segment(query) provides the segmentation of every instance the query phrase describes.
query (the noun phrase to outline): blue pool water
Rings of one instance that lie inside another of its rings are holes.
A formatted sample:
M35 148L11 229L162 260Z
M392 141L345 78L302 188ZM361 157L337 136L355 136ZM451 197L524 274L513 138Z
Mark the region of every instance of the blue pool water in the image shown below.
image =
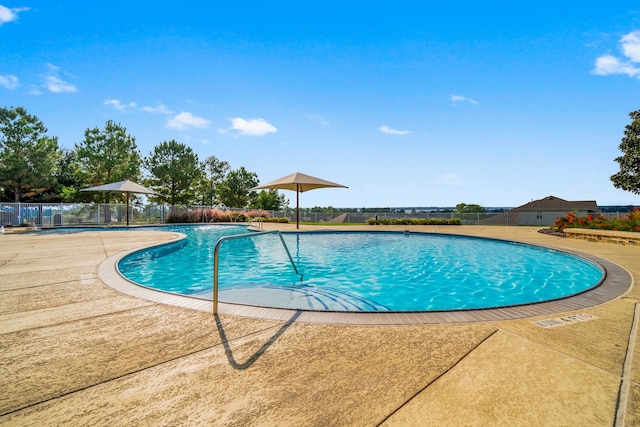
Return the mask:
M303 277L296 274L277 235L271 234L225 241L219 249L219 301L280 308L351 311L431 311L476 309L518 305L561 298L582 292L597 285L604 276L601 267L577 256L551 249L510 242L472 237L418 233L366 232L320 232L316 233L284 233L283 237ZM126 278L141 285L170 292L210 299L212 294L213 254L216 242L221 236L247 233L246 227L224 226L178 226L162 228L183 232L189 237L180 242L133 253L121 260L118 268Z

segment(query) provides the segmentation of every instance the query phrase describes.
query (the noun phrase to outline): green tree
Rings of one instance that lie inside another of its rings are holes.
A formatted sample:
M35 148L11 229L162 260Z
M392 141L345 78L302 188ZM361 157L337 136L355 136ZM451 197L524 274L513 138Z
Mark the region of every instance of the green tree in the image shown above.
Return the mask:
M148 181L148 185L161 196L152 196L151 200L161 201L173 205L182 205L187 206L193 203L196 197L196 189L202 177L202 172L198 158L191 148L181 143L172 140L166 141L155 147L153 151L144 161L144 167L150 172L151 176Z
M200 197L202 205L212 205L218 202L218 185L223 180L230 169L230 165L228 162L219 160L214 156L208 156L202 163L202 167L204 175L204 179L201 180L200 193Z
M240 208L244 208L253 204L257 196L256 191L250 191L250 188L257 186L258 182L257 174L253 172L248 172L243 166L239 169L228 173L225 178L218 186L219 201L229 207Z
M624 136L621 141L619 148L623 154L614 160L619 163L620 171L611 176L614 187L640 195L640 109L629 114L632 120L631 124L627 125L625 128Z
M134 138L126 133L126 128L109 120L103 130L96 128L86 130L84 141L76 146L76 153L79 166L79 174L84 185L95 186L126 180L138 181L141 175L140 170L142 160ZM105 203L109 203L110 197L114 196L123 201L123 195L107 193L102 193ZM86 193L88 198L100 197L90 193Z
M35 116L28 114L25 108L21 107L0 108L0 185L4 190L5 194L13 198L14 202L36 198L41 194L49 189L54 182L53 178L59 156L57 137L46 137L47 130L42 122Z
M477 204L472 204L460 203L456 205L456 212L461 213L481 213L485 212L485 208Z
M82 180L82 176L79 165L76 150L63 149L58 163L57 171L55 177L56 181L54 193L54 197L50 200L55 201L73 202L82 201L86 193L80 193L80 189L84 186Z
M81 195L85 194L78 191L82 188L80 181L78 183L78 176L76 152L73 150L63 148L58 151L58 157L55 172L52 177L52 185L36 198L29 200L35 202L73 202L82 200Z
M283 194L279 194L276 189L271 189L267 191L263 190L258 193L257 197L250 206L252 208L267 210L272 210L277 211L281 210L289 204Z

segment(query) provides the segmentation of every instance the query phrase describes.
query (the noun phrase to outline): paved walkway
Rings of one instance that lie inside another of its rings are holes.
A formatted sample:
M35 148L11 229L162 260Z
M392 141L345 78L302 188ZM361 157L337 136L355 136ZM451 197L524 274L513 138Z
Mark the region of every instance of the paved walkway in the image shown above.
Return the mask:
M577 311L516 320L404 325L351 325L304 322L296 313L284 320L263 319L222 313L215 317L206 312L151 301L119 292L104 283L98 273L100 265L111 256L133 248L177 238L173 233L100 231L74 234L0 234L0 425L330 425L334 426L475 425L640 425L640 345L635 346L634 318L639 295L637 287L609 302ZM410 227L417 231L446 232L511 239L573 250L598 256L626 268L636 284L640 278L640 248L566 239L541 234L533 227L452 226L448 227ZM593 316L591 320L544 328L533 322L578 314Z

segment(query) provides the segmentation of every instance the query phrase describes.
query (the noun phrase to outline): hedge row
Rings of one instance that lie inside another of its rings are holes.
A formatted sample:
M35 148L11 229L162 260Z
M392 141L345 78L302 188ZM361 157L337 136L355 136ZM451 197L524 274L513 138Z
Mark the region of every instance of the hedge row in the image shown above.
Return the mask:
M462 221L458 218L448 219L441 219L435 218L431 219L419 218L393 219L381 218L383 219L372 219L367 220L369 225L460 225Z
M222 222L246 222L253 218L262 217L262 221L279 220L274 222L288 222L286 218L282 221L282 218L274 219L270 218L268 212L256 210L252 211L226 211L215 209L199 209L177 212L173 212L169 214L166 220L167 223L199 223Z
M597 216L591 215L579 217L574 213L569 213L564 217L558 217L554 224L555 230L562 231L566 228L582 228L595 229L640 232L640 208L636 208L623 217L615 219L607 219L602 216Z

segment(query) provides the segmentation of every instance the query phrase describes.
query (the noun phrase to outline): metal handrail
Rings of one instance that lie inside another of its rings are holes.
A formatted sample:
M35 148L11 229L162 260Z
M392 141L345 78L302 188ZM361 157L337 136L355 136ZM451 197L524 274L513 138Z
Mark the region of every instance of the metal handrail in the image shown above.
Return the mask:
M258 226L255 228L259 228L257 229L262 230L263 228L263 217L261 216L257 216L259 217L250 217L248 223L249 227L252 227L254 221L258 222Z
M300 275L302 280L302 274L300 274L281 233L279 230L270 230L272 231L254 232L236 235L224 236L220 238L216 244L214 251L214 259L213 288L213 314L218 314L218 268L219 248L224 241L242 238L253 237L268 234L278 234L296 274Z

